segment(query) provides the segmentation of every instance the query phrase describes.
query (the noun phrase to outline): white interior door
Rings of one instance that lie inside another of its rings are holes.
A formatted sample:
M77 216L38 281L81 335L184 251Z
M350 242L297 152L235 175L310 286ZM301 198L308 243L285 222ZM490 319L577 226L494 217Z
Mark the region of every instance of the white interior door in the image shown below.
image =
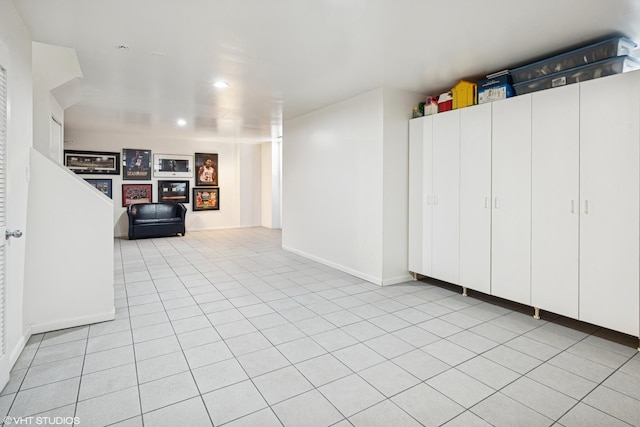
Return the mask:
M433 268L432 277L455 284L459 283L459 166L460 144L460 110L455 110L436 115L433 120L433 217L432 240L432 258Z
M531 283L532 305L552 312L578 318L579 196L579 146L580 142L579 123L579 85L569 85L564 87L533 93L532 98L532 228Z
M492 130L492 180L493 202L492 227L492 294L510 300L530 305L530 258L531 226L531 95L523 95L493 103Z
M489 294L491 290L491 146L492 142L491 127L492 103L489 103L461 109L460 127L460 285Z

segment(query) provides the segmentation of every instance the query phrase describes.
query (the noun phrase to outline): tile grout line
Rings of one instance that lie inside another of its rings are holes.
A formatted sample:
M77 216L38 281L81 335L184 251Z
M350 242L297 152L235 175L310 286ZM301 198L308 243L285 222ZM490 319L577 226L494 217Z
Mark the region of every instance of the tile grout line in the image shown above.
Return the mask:
M302 372L300 372L296 365L289 360L280 350L273 342L263 335L262 330L256 328L250 320L243 316L256 330L256 331L241 335L230 337L235 338L239 336L248 335L255 332L259 333L262 337L272 344L273 348L286 360L291 364L284 368L275 369L266 373L256 376L257 377L271 373L281 369L285 369L291 367L295 369L312 387L312 389L287 398L280 402L275 403L278 404L294 398L303 394L307 393L312 390L315 390L322 395L322 393L306 378ZM273 408L274 405L271 405L257 386L254 381L254 377L251 377L244 366L240 362L238 359L240 356L236 355L228 346L225 339L218 331L215 325L213 325L208 317L207 318L211 324L211 325L221 338L227 348L233 356L233 358L243 371L245 375L267 405L267 406L278 420L281 424L285 425ZM223 389L245 381L247 380L243 380L238 382L237 382L218 389L216 390L223 390ZM263 408L244 415L240 417L241 418L247 416L265 409ZM339 412L337 413L342 413L330 402L327 398L327 402ZM240 418L236 418L237 419L227 421L223 424L226 424ZM288 324L293 324L289 320L285 318L288 322ZM345 420L344 414L341 414ZM211 284L215 287L215 284ZM320 357L320 355L316 357Z
M444 341L471 352L474 356L424 380L417 378L421 382L390 397L387 397L360 375L363 370L353 371L350 367L348 376L354 374L384 397L382 401L360 410L352 415L356 415L386 401L400 393L422 384L430 387L444 397L460 404L439 390L426 383L432 378L455 369L459 372L458 366L478 357L495 348L503 347L524 355L529 355L518 346L516 349L505 344L523 337L558 350L553 356L540 359L534 357L539 363L525 373L516 372L517 378L494 391L491 395L467 409L464 405L461 405L465 409L449 420L454 419L467 412L477 415L470 410L481 402L498 393L506 387L535 370L547 364L581 378L585 378L564 368L549 364L552 359L584 341L600 350L612 351L607 348L592 344L586 340L598 334L602 329L599 328L586 334L578 340L574 340L571 336L559 334L568 339L571 338L574 341L568 348L559 348L527 334L544 327L546 324L554 324L570 328L573 326L552 319L526 331L517 332L503 328L500 324L491 323L496 320L510 315L524 315L526 313L514 307L504 307L499 304L496 307L500 307L494 314L500 315L484 320L464 311L483 304L493 304L481 298L479 302L465 307L460 307L457 299L457 294L451 292L451 289L427 283L422 283L427 286L424 289L426 292L434 290L424 295L417 295L423 291L417 290L409 292L408 289L390 288L368 289L363 287L359 292L339 295L331 291L341 291L341 287L359 286L358 278L353 282L349 282L348 277L354 278L336 270L336 274L332 277L331 272L335 270L315 266L313 262L301 260L299 257L269 253L278 247L270 243L269 239L263 235L258 236L258 243L252 241L252 235L244 232L241 234L227 232L223 234L223 242L215 253L220 255L220 268L212 276L218 277L219 274L223 281L219 283L226 284L222 290L218 289L205 270L212 268L215 263L209 255L214 253L212 249L206 245L211 242L209 236L214 234L207 234L207 236L191 240L150 240L133 242L134 245L124 244L118 246L122 273L116 268L116 274L122 276L122 283L115 286L121 286L121 289L116 288L117 295L124 293L124 298L120 298L117 304L122 306L116 310L123 310L126 305L128 315L129 331L134 349L134 366L135 368L141 419L144 422L140 392L140 379L138 375L137 360L135 356L136 343L133 342L134 329L140 329L164 323L152 323L141 328L133 328L135 317L141 317L147 314L131 317L131 308L146 304L129 305L129 291L126 279L127 270L131 274L141 271L130 271L129 268L138 269L136 265L142 262L150 278L149 281L155 290L153 294L140 294L140 295L156 295L174 334L167 336L166 338L174 336L178 343L183 357L187 363L187 368L202 400L202 394L193 374L193 370L187 359L183 343L178 338L174 324L175 322L185 320L188 325L188 319L204 316L209 326L188 330L181 333L188 333L211 327L232 356L225 360L234 360L240 366L245 375L266 403L266 400L253 381L255 379L248 375L245 367L240 363L240 357L264 350L265 349L252 350L237 356L227 344L227 340L258 332L261 337L271 344L272 347L290 364L284 368L295 368L296 372L308 381L312 389L287 398L277 404L279 404L314 390L319 393L328 403L344 417L331 401L328 400L320 391L296 366L304 361L292 364L277 346L300 339L310 339L324 350L324 354L305 359L305 361L329 355L335 358L334 352L360 344L382 358L382 361L365 369L371 368L388 361L412 376L414 375L397 364L393 359L416 350L430 354L421 349L426 346L415 347L412 341L399 337L396 333L417 326L426 333L434 334L418 325L425 322L409 320L395 313L412 309L431 316L431 319L437 319L460 329L460 331L443 337L435 335L439 339L435 343ZM322 313L309 308L315 304L334 304L340 309L333 312L351 313L360 319L355 323L341 324L339 325L329 321L333 327L327 331L315 332L313 329L302 329L296 325L308 319L296 319L293 321L281 315L280 316L286 323L278 326L289 325L301 331L302 337L276 344L264 334L264 331L275 328L259 328L253 319L262 315L247 317L245 313L252 313L250 307L264 305L275 312L269 314L279 314L281 311L272 307L271 304L281 300L293 301L314 315L310 319L322 319L328 321L325 317L332 312ZM254 331L225 339L219 334L217 326L214 325L209 315L220 311L205 313L203 307L205 305L197 300L197 296L206 293L192 293L194 288L203 288L211 285L212 292L218 292L223 298L217 301L227 301L238 299L229 305L239 312L243 320L252 325ZM378 337L359 338L345 329L349 325L363 323L381 329L370 320L391 315L409 324L398 329L388 330L385 328L380 336L392 337L407 343L413 349L389 359L373 347L367 342L374 340ZM504 329L515 335L507 340L496 343L496 345L479 353L454 341L451 338L455 335L466 332L478 335L486 340L493 341L493 340L471 330L477 326L488 324L495 328ZM353 344L330 351L319 343L318 335L339 330L355 340ZM157 277L154 279L152 272L157 268L169 268L175 274L173 277L181 283L181 289L173 289L169 286L162 291L156 286L156 280L161 280L165 278ZM616 368L609 368L607 365L601 365L614 370L591 389L592 390L580 399L558 419L559 420L600 387L609 389L604 383L619 371L636 356L628 356L627 360ZM125 346L112 347L98 352L87 353L90 336L88 336L84 348L80 382L74 412L77 412L82 378L87 356ZM24 376L9 409L10 412L43 343L44 335L41 338L27 368ZM172 310L179 310L187 307L198 307L200 314L172 319L168 314ZM464 321L464 318L448 318L446 316L457 312L480 322L476 326L460 327L461 322L450 322L450 320ZM441 306L450 312L432 315L416 307L427 304L435 304L435 306ZM166 303L179 298L190 298L194 304L182 307L179 305L168 311ZM269 301L262 299L262 294L279 292L280 298ZM385 312L379 315L367 316L367 307L375 307ZM526 378L552 390L574 399L553 387L550 387L532 378ZM352 305L349 298L361 299L357 295L364 296L367 295L360 305ZM267 277L274 277L271 281L263 280L263 277L259 272L272 272ZM244 301L243 298L252 296L261 302L243 304L252 300L248 299ZM135 251L137 255L125 264L123 260ZM413 304L410 295L425 301L418 304ZM267 402L267 406L278 420L281 418L273 411L273 406ZM254 378L265 375L283 368L279 368L262 373ZM144 282L145 280L137 280L129 283L129 286ZM166 337L151 338L140 343L162 339ZM160 257L165 262L156 267L156 263ZM230 249L236 245L244 245L243 249ZM502 368L512 370L498 362L493 362ZM263 410L261 409L240 416L244 417ZM566 353L583 359L582 354ZM203 403L211 421L210 409ZM198 275L209 283L199 282ZM98 336L117 334L122 332L116 331L109 334L98 335ZM591 363L602 364L590 359L584 359ZM321 302L314 302L315 297L322 298ZM342 379L343 377L333 380L323 386ZM185 401L170 403L163 408ZM374 300L374 293L382 298ZM184 291L183 297L174 296ZM145 360L161 357L165 355L154 356ZM525 407L530 408L514 399L514 401ZM601 412L609 416L616 417L604 411ZM469 376L480 383L485 384L472 376ZM400 408L405 413L412 417L414 416ZM269 268L271 260L276 262ZM404 307L394 306L394 304L402 304ZM359 311L353 309L363 307L363 309ZM90 335L91 328L88 328L87 334ZM198 347L212 343L199 344ZM539 414L541 413L532 408L530 409ZM625 394L628 397L637 400L632 396ZM187 281L182 281L182 275ZM232 385L224 386L221 390ZM69 359L62 359L50 363ZM191 258L190 255L199 255ZM346 304L340 304L337 300ZM235 305L237 302L243 305ZM616 389L610 389L619 393ZM344 418L348 424L348 418ZM558 333L552 330L550 332Z
M179 338L172 321L170 318L163 300L159 297L159 298L167 316L170 325L178 342L182 356L187 366L189 373L198 393L198 397L199 397L210 421L212 426L215 425L210 411L204 400L204 398L189 362L189 361L185 353L185 350L182 343ZM158 296L160 293L156 286L155 281L152 280L156 289ZM173 405L180 402L174 402L164 407ZM189 400L194 398L189 396L189 398L183 401ZM153 410L155 411L163 408L158 408ZM179 280L179 275L175 277ZM163 255L162 258L166 260ZM170 267L172 270L174 268ZM184 285L181 280L182 285ZM199 310L201 308L198 306Z
M126 277L123 272L123 277L125 297L127 301L127 309L131 339L131 343L133 354L133 361L136 377L136 389L137 387L140 415L140 420L143 427L144 427L144 419L142 409L142 399L140 389L140 384L139 380L137 363L136 350L135 342L133 334L133 324L132 326L130 307L128 303L128 291L126 285ZM120 248L121 260L125 259L122 253L122 245ZM123 260L122 264L124 270L124 261Z
M27 368L26 369L25 375L20 383L17 389L10 405L7 411L7 415L10 413L21 390L25 380L33 363L42 343L45 334L43 333L39 341L35 351ZM2 426L5 426L6 424L3 417ZM28 341L27 343L26 345L28 345Z
M77 413L79 401L80 394L82 386L83 372L86 359L87 351L89 340L90 331L91 327L89 326L87 329L87 336L85 344L85 348L84 352L78 385L78 389L76 395L76 399L74 405L74 426L75 424L75 417L77 417Z
M606 380L606 378L598 384L588 393L580 399L576 399L564 393L549 386L539 382L532 378L527 377L527 375L539 367L548 362L552 358L550 358L523 374L518 373L519 377L500 388L490 395L468 408L469 411L474 412L470 410L492 396L500 392L508 386L525 377L530 380L549 388L570 398L576 400L575 404L574 404L559 417L555 420L551 419L555 423L558 422L563 417L573 409L580 403L599 386ZM546 418L552 419L546 415L541 413L534 408L532 408L526 404L519 401L510 396L505 394L505 396L528 408L533 411ZM563 353L570 348L574 346L583 341L594 334L591 334L584 337L576 342L566 349L557 354ZM524 334L513 338L505 343L524 335ZM607 378L615 373L617 370L616 368ZM610 414L606 414L613 417L617 419L618 418ZM630 361L635 355L629 358ZM516 348L512 350L518 351ZM479 415L474 413L474 415L479 416ZM508 367L504 367L508 369ZM565 369L559 368L563 370Z

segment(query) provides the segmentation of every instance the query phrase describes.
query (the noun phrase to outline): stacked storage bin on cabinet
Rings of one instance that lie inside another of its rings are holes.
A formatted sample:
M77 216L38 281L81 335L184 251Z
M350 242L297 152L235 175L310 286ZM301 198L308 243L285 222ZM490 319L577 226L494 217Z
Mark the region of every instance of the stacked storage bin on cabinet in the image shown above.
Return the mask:
M593 79L634 70L640 68L640 62L631 56L637 45L632 41L623 37L616 37L561 54L521 67L511 70L511 75L514 82L514 90L518 95Z

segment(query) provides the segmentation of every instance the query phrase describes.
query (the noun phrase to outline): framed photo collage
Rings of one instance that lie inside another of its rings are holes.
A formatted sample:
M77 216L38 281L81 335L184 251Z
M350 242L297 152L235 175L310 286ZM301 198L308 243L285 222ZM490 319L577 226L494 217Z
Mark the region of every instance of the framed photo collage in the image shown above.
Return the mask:
M213 211L220 210L220 195L217 153L196 153L192 155L154 154L148 149L123 149L121 153L115 152L82 151L64 150L64 165L77 174L98 175L119 175L122 167L122 181L153 181L156 177L156 198L153 197L153 183L132 182L122 184L122 208L137 203L161 202L192 203L192 211ZM112 178L84 178L88 183L107 197L113 198ZM190 186L192 178L195 178L195 186Z

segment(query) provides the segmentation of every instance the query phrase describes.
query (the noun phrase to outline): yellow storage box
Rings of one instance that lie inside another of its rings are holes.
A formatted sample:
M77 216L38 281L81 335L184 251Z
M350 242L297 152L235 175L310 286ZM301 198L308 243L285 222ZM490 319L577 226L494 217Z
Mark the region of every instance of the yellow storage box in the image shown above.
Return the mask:
M462 80L452 88L453 98L453 109L462 108L477 104L477 85L478 84Z

